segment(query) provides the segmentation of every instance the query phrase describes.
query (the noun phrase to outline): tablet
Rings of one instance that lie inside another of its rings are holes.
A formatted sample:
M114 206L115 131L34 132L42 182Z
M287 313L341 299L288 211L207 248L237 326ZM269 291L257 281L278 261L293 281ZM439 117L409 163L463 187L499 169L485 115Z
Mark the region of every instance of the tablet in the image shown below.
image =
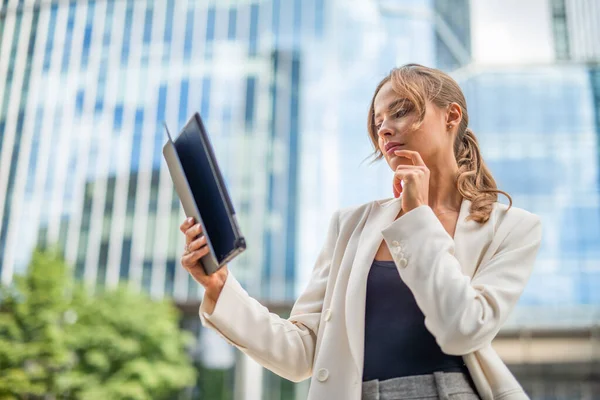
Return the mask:
M210 251L207 255L201 258L200 262L206 273L211 274L230 261L246 249L245 239L241 233L236 217L234 208L220 170L210 141L200 115L196 112L188 121L174 141L165 122L165 127L168 139L163 148L163 153L175 188L187 217L192 217L201 224Z

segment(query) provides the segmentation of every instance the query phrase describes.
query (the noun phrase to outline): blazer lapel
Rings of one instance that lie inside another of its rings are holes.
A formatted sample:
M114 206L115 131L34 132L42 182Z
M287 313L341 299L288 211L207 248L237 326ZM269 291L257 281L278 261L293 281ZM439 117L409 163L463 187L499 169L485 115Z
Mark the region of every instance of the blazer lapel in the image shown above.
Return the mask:
M381 202L377 201L374 202L360 237L355 257L353 261L349 277L345 303L346 324L351 353L356 365L359 376L362 380L362 370L364 359L364 333L367 278L373 261L383 238L381 231L394 221L401 209L401 197ZM466 221L471 203L468 199L463 199L460 210L454 236L455 248L455 256L460 263L463 273L468 276L473 276L482 257L490 242L493 235L490 222L482 225L474 221Z

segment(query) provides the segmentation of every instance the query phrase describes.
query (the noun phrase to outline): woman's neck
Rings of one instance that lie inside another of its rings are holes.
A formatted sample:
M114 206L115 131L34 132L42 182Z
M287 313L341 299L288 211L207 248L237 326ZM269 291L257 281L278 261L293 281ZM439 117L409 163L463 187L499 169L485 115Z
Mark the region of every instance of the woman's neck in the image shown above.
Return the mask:
M439 168L430 169L429 192L428 197L429 205L435 212L439 212L451 210L459 211L462 201L462 196L458 190L456 184L458 169L455 161L451 167Z

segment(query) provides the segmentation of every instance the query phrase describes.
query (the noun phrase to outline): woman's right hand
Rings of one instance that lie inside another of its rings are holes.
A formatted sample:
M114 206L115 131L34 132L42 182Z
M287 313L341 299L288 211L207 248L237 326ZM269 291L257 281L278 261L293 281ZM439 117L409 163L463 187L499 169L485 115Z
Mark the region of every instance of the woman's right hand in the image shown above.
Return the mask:
M190 217L181 224L180 229L185 235L186 243L186 249L181 258L181 264L190 274L193 278L205 288L205 295L210 299L216 303L228 275L228 269L226 265L219 269L211 275L207 275L200 263L200 259L210 252L207 244L205 235L202 234L202 229L201 224L195 223L194 219Z

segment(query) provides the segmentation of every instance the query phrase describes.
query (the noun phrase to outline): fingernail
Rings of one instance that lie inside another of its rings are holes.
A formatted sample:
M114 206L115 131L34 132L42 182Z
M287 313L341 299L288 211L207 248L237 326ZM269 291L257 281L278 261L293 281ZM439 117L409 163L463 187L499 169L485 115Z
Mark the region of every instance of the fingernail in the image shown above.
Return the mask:
M189 217L187 220L188 223L191 223L193 220L193 218Z

